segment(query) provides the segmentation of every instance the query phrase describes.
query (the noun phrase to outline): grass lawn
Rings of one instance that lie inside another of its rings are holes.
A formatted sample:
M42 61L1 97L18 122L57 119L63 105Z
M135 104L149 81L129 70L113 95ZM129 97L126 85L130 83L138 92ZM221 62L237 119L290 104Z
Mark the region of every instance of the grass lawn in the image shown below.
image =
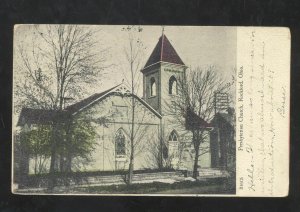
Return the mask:
M235 194L235 182L229 179L210 179L205 181L200 181L190 182L192 181L177 182L172 184L162 183L157 182L145 184L122 185L102 186L98 186L82 187L76 188L72 191L75 193L103 194Z

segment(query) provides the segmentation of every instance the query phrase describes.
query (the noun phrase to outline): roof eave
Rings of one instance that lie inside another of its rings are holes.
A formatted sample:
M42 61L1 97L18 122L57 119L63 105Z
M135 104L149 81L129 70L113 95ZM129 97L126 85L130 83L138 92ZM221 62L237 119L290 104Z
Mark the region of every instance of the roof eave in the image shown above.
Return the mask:
M153 66L161 63L163 61L159 61L150 65L146 66L142 69L141 70L142 73L146 72L146 68L147 69Z
M142 69L141 70L142 73L144 73L148 70L145 69L148 69L153 66L159 64L169 64L181 67L184 67L186 69L189 67L184 64L179 64L163 61L159 61L157 62L147 66Z
M70 114L73 116L77 114L83 110L96 102L101 100L108 96L110 94L116 91L114 90L121 85L120 83L120 85L115 87L115 88L101 96L91 102L85 106L84 106L76 111ZM134 97L138 99L141 102L158 117L161 118L162 118L161 114L160 114L146 102L137 96L135 94ZM130 95L132 95L131 93Z

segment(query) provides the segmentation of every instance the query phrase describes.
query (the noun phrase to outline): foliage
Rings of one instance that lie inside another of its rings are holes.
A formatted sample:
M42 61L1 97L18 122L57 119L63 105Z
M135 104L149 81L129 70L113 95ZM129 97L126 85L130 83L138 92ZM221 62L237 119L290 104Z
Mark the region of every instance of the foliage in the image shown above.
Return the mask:
M23 147L24 145L29 154L34 154L49 155L50 153L50 144L49 146L50 140L50 135L52 130L50 126L48 125L38 125L31 130L27 132L23 132L21 138L22 136Z
M59 171L71 171L71 166L72 158L79 157L83 163L90 160L91 153L95 148L96 142L95 138L96 134L95 130L91 122L84 120L77 119L72 122L60 125L60 129L55 131L55 132L59 134L60 144L57 148L57 152L67 163L62 165L65 167ZM30 157L34 159L36 168L35 169L35 174L39 174L46 171L45 160L51 156L51 134L54 132L50 125L38 125L31 130L27 132L22 132L21 138L22 146L26 152Z
M34 170L35 174L43 173L46 169L45 164L46 160L50 157L50 139L52 131L52 130L51 126L47 125L38 125L31 130L26 132L22 132L21 135L20 146L22 149L20 150L31 156L34 160ZM20 158L20 160L21 160L25 158Z
M70 139L66 139L67 143L66 144L66 154L71 154L73 158L74 157L80 157L89 161L91 153L95 148L96 142L96 135L95 128L93 127L91 122L87 120L77 119L71 123L70 131L68 132L70 135Z
M91 121L83 119L76 118L60 125L60 129L55 132L59 134L60 141L60 145L56 148L57 152L60 158L60 172L68 172L72 171L72 168L83 166L91 160L91 154L94 150L96 145L96 134L95 129ZM76 164L72 163L74 158L76 158Z

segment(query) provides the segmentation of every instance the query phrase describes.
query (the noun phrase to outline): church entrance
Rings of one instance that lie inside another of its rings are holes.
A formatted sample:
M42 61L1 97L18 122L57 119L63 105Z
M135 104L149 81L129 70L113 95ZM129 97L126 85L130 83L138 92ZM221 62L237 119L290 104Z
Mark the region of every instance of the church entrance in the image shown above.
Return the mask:
M169 154L168 154L171 166L176 169L178 167L179 159L179 144L178 135L176 131L174 129L170 134L168 140L168 146Z

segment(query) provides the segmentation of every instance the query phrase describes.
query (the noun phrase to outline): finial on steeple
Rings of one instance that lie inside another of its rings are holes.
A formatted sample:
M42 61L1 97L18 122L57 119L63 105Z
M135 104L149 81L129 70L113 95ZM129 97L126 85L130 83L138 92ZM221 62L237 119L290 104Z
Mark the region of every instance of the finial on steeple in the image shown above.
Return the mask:
M164 35L164 30L165 26L162 26L162 35Z

